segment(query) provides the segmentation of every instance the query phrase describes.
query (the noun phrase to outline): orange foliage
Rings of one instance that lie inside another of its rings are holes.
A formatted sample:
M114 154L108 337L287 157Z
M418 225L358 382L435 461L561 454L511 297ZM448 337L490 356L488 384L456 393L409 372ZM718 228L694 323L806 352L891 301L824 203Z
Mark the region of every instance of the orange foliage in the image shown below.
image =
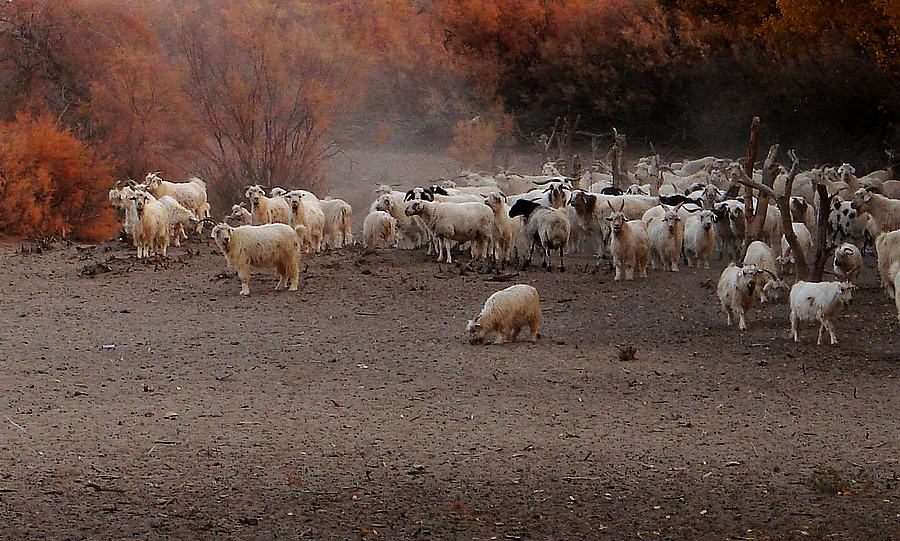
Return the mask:
M509 137L512 131L512 118L502 112L502 107L496 105L487 114L479 115L471 119L459 120L454 126L452 143L448 150L449 155L459 161L468 169L493 168L497 166L498 151L503 147L510 144Z
M115 214L106 202L107 191L114 185L111 162L67 131L58 129L53 118L47 114L34 118L20 113L15 120L0 126L0 229L12 234L34 237L67 236L94 241L106 239L117 229Z

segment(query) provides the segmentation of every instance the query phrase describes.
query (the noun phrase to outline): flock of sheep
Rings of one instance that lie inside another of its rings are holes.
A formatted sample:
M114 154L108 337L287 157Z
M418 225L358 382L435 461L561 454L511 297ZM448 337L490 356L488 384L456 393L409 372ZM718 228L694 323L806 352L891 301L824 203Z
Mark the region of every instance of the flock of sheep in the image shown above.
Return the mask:
M546 163L540 175L464 173L435 185L400 191L381 185L363 223L363 244L367 251L388 247L424 248L440 262L452 263L454 248L468 247L471 263L496 268L523 260L523 269L530 264L535 248L541 251L543 268L552 270L552 255L558 253L557 268L564 272L566 253L588 251L611 258L616 281L646 278L648 267L677 272L681 263L707 269L714 254L732 262L722 273L716 290L728 323L745 330L747 313L755 303L789 301L792 337L797 341L800 321L819 322L819 344L825 330L836 345L833 322L849 302L867 250L875 246L879 275L900 316L900 183L892 170L880 170L859 178L851 165L813 169L795 176L790 203L792 227L808 262L813 256L819 200L815 185L824 184L832 196L827 241L835 246L833 268L837 281L815 283L798 281L790 287L784 279L793 273L794 255L784 236L779 208L773 203L766 208L760 239L743 248L746 226L744 203L728 194L743 171L739 163L712 157L664 166L653 156L640 159L628 177L631 186L624 190L613 187L613 175L598 161L588 171L573 177L563 176L553 162ZM244 194L249 204L237 203L222 223L212 221L204 182L195 178L182 183L165 182L157 173L148 174L143 183L118 186L109 192L110 202L125 213L124 231L133 239L139 259L154 254L166 256L169 243L178 245L188 226L201 232L205 221L214 223L211 236L241 281L241 295L248 295L251 269L274 269L279 273L278 288L297 289L301 255L352 245L351 206L339 199L321 199L309 191L248 186ZM474 344L497 332L497 341L513 341L528 326L534 340L540 320L540 302L536 289L518 284L494 294L466 328ZM773 184L776 193L783 193L788 172L782 171Z

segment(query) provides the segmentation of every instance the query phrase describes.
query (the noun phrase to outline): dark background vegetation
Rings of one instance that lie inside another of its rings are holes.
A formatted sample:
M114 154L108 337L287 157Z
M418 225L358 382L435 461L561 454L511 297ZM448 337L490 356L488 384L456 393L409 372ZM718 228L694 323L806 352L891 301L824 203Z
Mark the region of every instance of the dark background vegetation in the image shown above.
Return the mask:
M628 134L634 154L650 142L673 157L713 153L733 156L743 153L750 117L763 117L763 140L798 149L807 164L850 161L862 172L885 165L884 150L900 143L900 2L889 0L659 0L482 0L196 1L13 0L0 8L0 230L12 235L66 235L99 240L115 230L115 217L101 204L114 181L158 170L176 181L197 173L209 181L217 208L237 198L244 184L299 186L326 191L321 168L340 148L380 145L437 148L457 159L463 167L496 168L500 149L534 152L534 137L549 130L558 116L579 117L582 130L607 134L613 126Z

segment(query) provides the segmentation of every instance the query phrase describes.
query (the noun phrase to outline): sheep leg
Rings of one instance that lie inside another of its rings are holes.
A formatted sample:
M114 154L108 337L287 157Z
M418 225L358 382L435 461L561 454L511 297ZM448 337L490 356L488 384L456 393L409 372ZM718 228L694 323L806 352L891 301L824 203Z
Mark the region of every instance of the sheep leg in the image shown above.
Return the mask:
M545 268L548 272L552 272L552 267L550 263L550 258L549 247L545 245L542 245L543 256L542 261L542 268Z
M832 321L827 319L821 319L821 326L829 333L831 345L837 345L838 343L834 328L834 325Z
M532 240L530 244L530 248L529 253L523 265L523 269L527 268L531 263L533 254L535 247L535 242Z
M446 255L445 262L452 265L451 246L451 240L444 237L443 242L444 251Z
M537 339L539 323L537 318L533 318L529 323L530 329L530 336L529 340L534 343Z
M560 260L559 271L561 272L565 272L564 257L564 248L562 245L559 249L559 256Z
M742 331L746 331L747 328L745 314L743 311L739 311L739 330Z
M732 315L731 310L728 306L723 304L722 308L726 316L726 325L730 327L732 324Z
M250 296L249 280L250 282L250 272L249 267L245 267L238 270L238 276L241 282L241 288L240 295L245 296Z
M513 328L512 328L509 334L509 342L514 342L517 340L519 333L520 335L521 328L517 326Z
M820 320L820 324L817 341L817 345L821 345L822 341L823 332L824 332L826 327L824 321Z
M297 291L298 287L299 277L299 264L293 264L290 270L291 273L290 278L290 284L289 291Z
M791 327L791 337L795 342L799 342L799 335L798 331L799 327L799 319L794 311L792 310L790 315Z

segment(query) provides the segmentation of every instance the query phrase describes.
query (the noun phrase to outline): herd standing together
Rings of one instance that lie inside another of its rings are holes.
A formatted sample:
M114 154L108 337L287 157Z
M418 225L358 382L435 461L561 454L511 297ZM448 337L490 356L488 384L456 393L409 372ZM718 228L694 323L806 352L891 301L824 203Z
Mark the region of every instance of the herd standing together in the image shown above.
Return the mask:
M819 344L825 330L835 345L834 320L848 304L866 252L876 249L880 280L900 311L900 186L892 167L857 178L851 164L810 170L795 176L790 200L791 224L807 262L811 260L815 243L822 240L834 248L833 274L839 281L817 283L798 281L790 287L784 280L794 272L795 257L782 231L782 218L776 204L767 206L758 240L743 248L747 227L743 203L732 195L741 164L713 157L661 166L658 155L639 159L625 190L614 187L613 176L598 160L588 171L573 177L562 176L553 162L546 163L540 175L464 173L438 184L401 191L380 185L363 224L363 242L366 252L381 248L425 249L440 262L452 263L454 248L468 247L471 263L496 268L520 263L527 269L536 248L542 253L542 267L551 272L553 254L557 254L557 269L564 271L566 253L588 251L611 260L616 281L646 278L648 266L678 273L681 265L708 268L713 255L732 262L722 273L716 290L727 321L745 331L747 311L756 303L789 301L791 336L797 341L800 321L819 322ZM165 182L158 173L149 173L143 183L114 188L109 195L112 205L125 213L124 229L135 245L138 258L166 255L170 242L177 246L189 227L201 233L205 222L214 223L211 236L240 279L242 295L249 295L250 269L275 269L280 277L277 288L297 289L301 256L352 245L351 208L344 200L318 197L310 191L248 186L244 193L250 208L239 202L221 224L211 221L205 183L196 177L182 183ZM532 286L516 285L491 295L480 314L466 326L474 344L496 331L499 341L513 341L526 326L534 340L540 320L540 300ZM827 239L816 239L819 201L816 185L825 185L830 196ZM773 182L776 193L783 193L788 172L782 171Z

